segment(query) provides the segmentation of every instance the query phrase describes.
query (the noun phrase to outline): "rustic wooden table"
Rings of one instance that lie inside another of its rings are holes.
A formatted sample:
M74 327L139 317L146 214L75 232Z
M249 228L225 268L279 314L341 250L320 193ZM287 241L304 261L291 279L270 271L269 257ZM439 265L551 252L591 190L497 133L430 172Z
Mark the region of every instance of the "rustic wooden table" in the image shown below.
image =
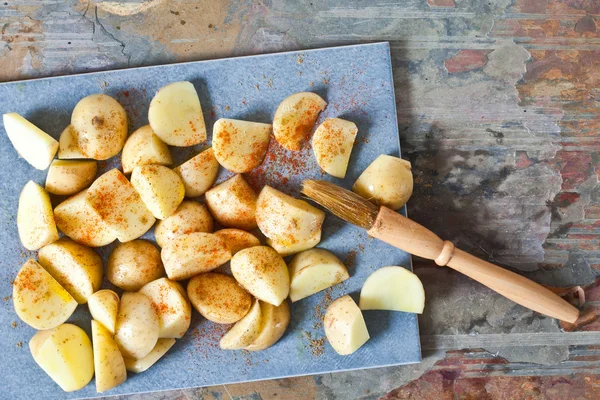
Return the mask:
M584 319L574 327L561 327L558 322L532 313L455 273L415 259L416 271L425 284L428 300L426 310L420 320L424 361L418 365L143 395L154 399L405 399L501 398L518 399L598 399L600 395L600 322L600 291L594 282L600 271L600 187L599 90L600 74L600 2L593 0L361 0L349 1L217 0L41 1L0 1L0 77L2 81L120 68L375 41L391 42L401 140L404 156L412 161L416 187L408 206L410 215L443 237L452 238L460 247L551 286L585 286Z

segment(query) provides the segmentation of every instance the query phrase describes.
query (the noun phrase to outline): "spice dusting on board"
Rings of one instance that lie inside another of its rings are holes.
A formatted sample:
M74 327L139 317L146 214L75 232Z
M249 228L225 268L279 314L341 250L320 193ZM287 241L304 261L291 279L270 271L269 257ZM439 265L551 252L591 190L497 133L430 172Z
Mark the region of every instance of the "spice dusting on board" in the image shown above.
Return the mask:
M198 352L202 353L203 356L208 359L210 357L213 350L220 350L219 342L221 338L232 326L231 324L218 324L207 321L200 326L188 332L192 339L192 343L194 343Z
M330 306L333 301L332 291L333 293L333 287L329 287L324 291L324 295L320 302L315 308L315 312L314 317L316 321L313 325L313 329L319 329L322 327L324 318L328 307Z
M324 348L325 338L321 338L315 339L312 338L312 334L309 332L305 331L303 336L307 339L309 346L309 348L311 353L314 357L318 357L324 354Z

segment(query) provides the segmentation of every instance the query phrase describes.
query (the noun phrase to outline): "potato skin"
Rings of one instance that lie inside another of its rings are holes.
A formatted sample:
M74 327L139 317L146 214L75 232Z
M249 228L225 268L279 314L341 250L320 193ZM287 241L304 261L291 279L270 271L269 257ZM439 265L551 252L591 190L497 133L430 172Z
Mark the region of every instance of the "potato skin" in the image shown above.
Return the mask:
M137 291L146 284L160 278L166 274L162 262L159 251L153 244L148 241L139 239L129 242L118 244L109 256L107 267L107 279L116 286L124 290L131 291Z
M206 192L206 204L217 222L226 227L237 228L245 230L251 230L257 227L256 218L256 208L257 196L255 192L245 180L242 175L238 174Z
M284 301L277 307L265 302L260 301L260 303L262 314L262 329L252 343L245 347L245 350L252 351L258 351L263 350L275 344L284 334L290 322L290 309L288 301Z
M217 177L220 165L214 155L213 148L208 148L177 167L173 169L181 178L185 188L185 196L193 198L201 196L212 187Z
M222 229L214 233L219 236L225 241L227 246L231 252L232 256L241 250L252 247L261 245L258 238L252 234L243 230L231 228L227 229Z
M275 138L280 145L289 150L294 151L299 151L307 140L315 123L319 113L326 107L327 103L320 96L315 93L307 92L299 92L291 95L281 102L276 111L273 122L273 131Z
M167 145L156 136L149 125L146 125L133 132L128 138L123 148L121 156L123 171L126 174L131 173L134 167L144 165L155 164L167 166L173 163L171 154Z
M45 189L50 193L58 195L73 195L88 187L93 181L97 172L97 162L93 160L54 160L51 164L49 168L45 184Z
M152 306L150 299L146 296L137 292L125 292L122 296L117 317L115 339L123 357L136 358L140 358L149 354L156 344L159 336L159 321L155 310Z
M195 232L199 232L212 233L214 224L213 219L206 206L195 201L184 200L179 206L173 215L163 220L159 220L156 225L154 231L156 242L161 248L166 246L168 242L178 236Z

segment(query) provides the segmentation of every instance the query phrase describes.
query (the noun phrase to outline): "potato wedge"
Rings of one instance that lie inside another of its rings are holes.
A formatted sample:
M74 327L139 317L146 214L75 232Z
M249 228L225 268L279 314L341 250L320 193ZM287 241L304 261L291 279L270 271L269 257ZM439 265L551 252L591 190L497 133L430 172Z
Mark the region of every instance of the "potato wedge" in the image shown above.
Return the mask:
M76 105L72 113L71 120L71 125L76 132L77 142L80 151L88 158L99 160L104 160L112 157L118 154L124 146L127 137L128 129L128 122L127 115L123 107L113 98L104 94L94 94L81 99Z
M3 114L3 121L5 130L10 141L17 152L22 158L35 168L39 170L43 170L47 169L58 150L59 144L56 140L36 126L18 114L16 113Z
M243 177L244 176L238 174L207 191L205 195L207 206L217 222L223 226L248 230L256 228L256 220L255 216L257 196L253 190Z
M17 224L20 240L24 247L29 250L36 250L46 245L55 241L59 238L49 195L43 188L32 181L29 181L22 190L19 198L19 202L17 214Z
M326 336L329 342L336 352L341 355L346 355L354 353L357 350L370 338L361 310L350 296L346 295L334 301L327 309L323 324Z
M57 241L45 246L39 251L38 256L40 265L54 277L58 282L79 304L83 304L87 303L89 297L100 288L102 284L104 268L101 257L91 249L75 242L67 238L62 238Z
M377 205L382 205L394 210L400 209L408 200L412 194L413 188L413 179L410 162L399 158L387 155L379 155L363 172L354 184L352 190L356 193Z
M276 307L268 303L260 301L260 305L262 318L262 322L260 331L258 335L250 344L245 347L245 350L252 351L257 351L266 349L276 343L284 334L290 322L290 309L287 301L283 301L280 305Z
M73 313L77 306L77 302L46 270L33 259L29 259L21 268L16 277L13 284L13 304L16 312L21 320L36 329L43 330L55 328L65 322Z
M222 229L214 233L218 236L224 240L232 255L233 256L238 252L243 249L260 245L259 239L251 233L238 229L228 228L230 229Z
M425 293L421 282L417 275L402 267L394 266L387 266L377 270L370 275L365 282L361 291L359 305L361 310L384 310L401 311L422 314L425 303Z
M325 109L327 104L319 95L309 92L300 92L292 95L283 100L278 107L275 114L273 122L273 129L274 135L278 143L285 148L292 151L296 151L300 150L309 137L313 127L320 112Z
M290 288L290 298L292 302L300 300L327 288L336 285L350 278L347 270L343 263L332 253L323 249L311 249L300 253L295 256L290 263L289 268L291 281Z
M269 239L266 240L266 244L272 247L283 257L295 254L312 248L319 244L321 239L321 231L319 231L308 240L290 244L285 239L281 241Z
M127 373L124 360L115 341L110 331L97 321L91 320L92 331L93 351L96 391L102 393L111 389L123 383L127 377Z
M134 167L154 164L166 166L172 165L173 161L170 151L167 145L156 136L149 125L146 125L133 132L128 138L123 148L121 156L121 161L124 173L128 174L132 172Z
M237 283L233 277L220 273L208 272L196 276L191 279L188 284L187 289L188 296L192 305L202 316L211 321L216 323L227 324L235 323L244 317L250 309L252 304L252 299L249 293Z
M99 177L86 192L85 199L105 223L115 234L121 242L131 241L141 236L151 228L155 221L154 217L148 209L133 186L119 170L112 169Z
M316 235L321 231L321 227L325 217L325 213L302 200L296 199L269 186L265 186L259 195L256 206L256 220L259 228L263 234L277 243L278 247L288 247L297 244L314 240Z
M157 313L159 321L159 338L182 338L190 326L191 318L191 305L187 299L187 295L185 290L179 283L172 281L167 278L160 278L145 285L138 291L147 296L150 300Z
M268 124L238 120L221 118L214 123L213 130L213 135L212 144L216 158L221 165L228 170L237 173L245 173L250 171L261 164L267 151L270 139L270 135L272 130L272 125Z
M97 170L97 162L94 160L54 160L49 167L45 185L45 189L50 193L58 195L73 195L88 187L94 180Z
M198 144L207 139L205 124L199 98L194 86L190 82L185 81L181 82L175 82L167 85L158 90L151 102L149 107L148 116L149 123L156 135L165 143L172 146L190 146Z
M165 355L170 348L175 344L176 340L171 338L162 338L158 339L157 343L151 352L147 355L139 359L125 358L125 363L127 371L138 373L144 372L157 362L161 358Z
M139 194L147 208L151 211L155 218L162 220L172 215L184 199L185 191L184 185L178 175L170 169L161 165L145 165L134 167L131 177L131 183Z
M323 121L316 130L313 136L312 142L312 146L318 165L327 173L335 177L341 178L345 177L348 164L353 146L358 130L357 126L353 122L344 120L339 118L328 118Z
M212 148L208 148L174 169L174 170L180 177L184 185L186 197L198 197L204 194L207 190L211 188L217 177L219 169L219 164L215 156Z
M172 239L178 236L195 232L199 232L212 233L214 224L212 216L205 205L194 201L187 200L182 202L173 215L161 221L159 220L156 225L154 231L156 242L162 249Z
M258 299L255 299L252 306L246 315L241 319L221 338L219 343L222 350L236 350L244 348L250 344L259 336L262 325L262 316L260 304Z
M161 252L161 256L168 278L174 280L181 280L190 278L198 274L212 270L224 264L231 259L231 254L224 241L219 237L211 233L196 232L188 234L182 235L175 238L168 242Z
M159 324L158 317L149 298L141 293L133 292L124 292L121 298L116 324L115 339L123 357L134 358L142 358L149 354L156 344L158 339L159 331Z
M77 138L77 133L74 129L72 125L68 125L63 131L60 136L59 140L58 159L81 159L86 157L81 151L78 145Z
M102 324L111 334L115 333L116 322L118 313L120 300L118 295L112 290L104 289L96 292L88 298L88 308L93 319Z
M70 392L78 390L86 386L91 380L94 374L94 359L91 342L84 330L72 324L63 324L51 330L38 332L30 339L29 348L34 360L64 392Z
M146 284L164 276L165 272L161 259L160 252L151 242L137 239L130 242L118 244L111 253L108 260L107 269L107 279L114 285L126 291L137 291Z
M86 200L87 189L61 202L54 210L54 216L58 229L75 241L81 244L92 247L100 247L111 243L117 238L115 232L109 228L99 215Z
M290 287L290 282L288 270L284 260L276 251L269 247L265 246L256 246L239 251L231 260L231 270L236 280L253 295L262 301L267 302L275 306L279 306L288 296Z

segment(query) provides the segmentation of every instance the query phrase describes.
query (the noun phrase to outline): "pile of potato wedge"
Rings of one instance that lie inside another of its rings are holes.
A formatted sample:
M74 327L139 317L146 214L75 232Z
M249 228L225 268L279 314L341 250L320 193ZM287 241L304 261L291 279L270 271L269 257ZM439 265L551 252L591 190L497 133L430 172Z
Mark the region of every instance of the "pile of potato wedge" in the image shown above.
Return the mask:
M242 175L261 165L273 138L288 151L297 151L310 144L320 168L333 177L344 178L358 131L355 123L338 118L325 119L315 130L314 124L328 104L316 93L298 92L281 101L272 124L230 119L217 119L212 130L212 144L179 166L173 166L172 148L193 146L206 142L208 137L198 93L190 82L174 82L160 89L149 104L148 124L129 134L127 112L116 99L101 93L80 99L58 141L15 112L3 115L4 128L17 153L36 169L48 171L44 187L30 180L20 194L16 226L23 246L39 255L23 263L13 283L13 304L19 318L38 331L28 343L35 362L65 391L81 390L94 376L97 392L104 392L126 381L127 372L141 373L152 366L189 330L193 308L204 318L218 324L234 324L220 340L221 349L257 351L273 346L284 334L291 318L288 297L293 303L351 278L344 264L332 252L318 247L325 218L324 211L267 185L257 194ZM324 332L335 351L342 355L353 353L370 338L361 310L382 309L422 313L425 293L419 279L404 268L392 266L379 269L365 281L358 306L349 295L333 301L324 318ZM402 207L412 193L412 176L409 162L382 154L359 177L352 190L376 203L395 209ZM91 315L91 340L83 329L67 322L77 306L86 304ZM98 160L107 160L120 154L121 169L111 169L98 176ZM94 248L108 245L118 240L105 264ZM221 166L236 174L215 185ZM155 242L139 238L153 229ZM229 262L231 274L218 269ZM106 279L116 290L102 288Z

